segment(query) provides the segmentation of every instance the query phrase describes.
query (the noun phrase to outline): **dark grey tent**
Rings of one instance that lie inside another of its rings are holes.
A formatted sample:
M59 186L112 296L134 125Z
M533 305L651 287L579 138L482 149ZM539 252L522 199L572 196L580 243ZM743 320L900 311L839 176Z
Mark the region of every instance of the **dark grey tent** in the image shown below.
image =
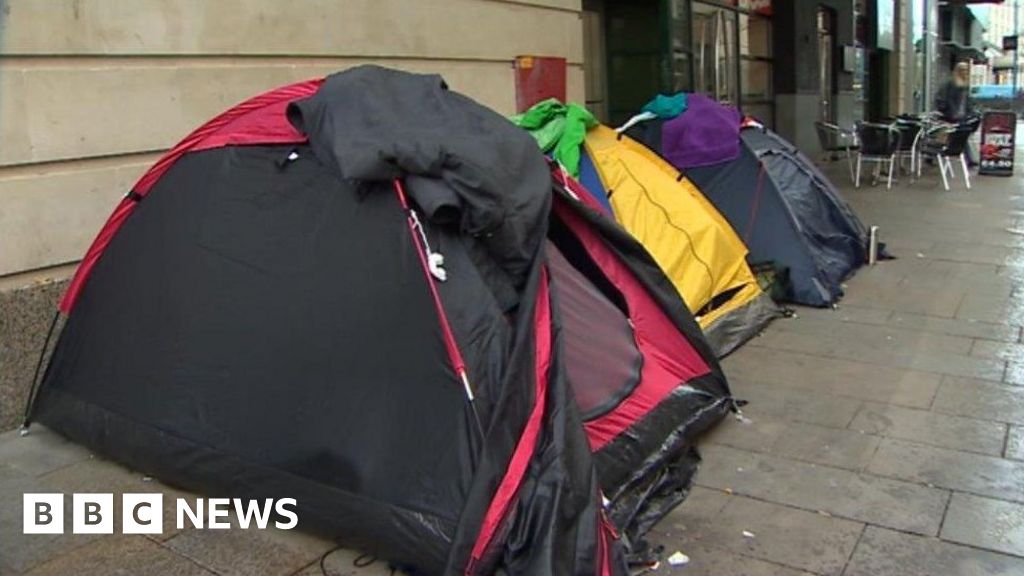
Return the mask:
M740 131L741 151L735 160L715 165L688 169L687 175L730 222L749 248L752 262L770 261L789 269L789 289L785 299L798 303L814 306L830 306L843 295L841 283L866 261L867 230L829 180L810 160L790 143L772 131L762 128L746 128Z

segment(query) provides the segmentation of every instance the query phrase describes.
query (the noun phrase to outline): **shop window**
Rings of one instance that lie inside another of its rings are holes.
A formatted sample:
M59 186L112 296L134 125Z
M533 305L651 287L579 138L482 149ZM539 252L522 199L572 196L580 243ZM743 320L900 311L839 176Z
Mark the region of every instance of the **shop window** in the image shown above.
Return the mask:
M740 53L743 56L765 58L771 58L771 21L765 18L740 13L739 18L739 31Z

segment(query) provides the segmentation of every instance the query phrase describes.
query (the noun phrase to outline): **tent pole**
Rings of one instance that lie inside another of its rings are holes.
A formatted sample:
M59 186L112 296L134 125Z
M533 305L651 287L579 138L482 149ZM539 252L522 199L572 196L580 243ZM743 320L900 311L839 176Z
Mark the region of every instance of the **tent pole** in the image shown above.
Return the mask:
M392 183L402 209L407 213L407 221L428 286L438 317L446 349L453 368L464 389L469 406L482 442L485 437L485 431L475 403L475 398L464 361L455 338L436 285L435 274L430 265L433 254L428 254L428 249L420 235L422 231L421 225L416 214L409 205L404 187L399 179L395 179Z
M41 384L40 375L49 345L60 317L59 309L54 315L43 344L35 371L33 375L29 396L25 409L21 431L21 435L26 435L31 424L31 418L36 398Z

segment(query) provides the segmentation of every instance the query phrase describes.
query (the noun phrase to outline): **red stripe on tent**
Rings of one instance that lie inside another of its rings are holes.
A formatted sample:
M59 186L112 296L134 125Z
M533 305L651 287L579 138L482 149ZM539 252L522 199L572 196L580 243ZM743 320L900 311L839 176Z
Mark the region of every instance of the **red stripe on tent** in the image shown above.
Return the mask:
M471 574L472 567L482 559L523 480L527 467L535 452L545 412L549 369L551 354L552 331L548 281L548 275L546 269L541 274L537 296L537 303L534 315L535 345L535 382L534 405L522 434L519 439L506 473L495 494L486 513L480 532L473 547L470 563L466 570L467 575Z
M640 382L631 394L613 410L585 424L592 451L596 452L640 419L683 383L710 373L710 367L654 300L632 272L580 216L556 197L554 211L574 233L590 256L625 299L639 348L644 358ZM577 195L581 195L577 183L571 179L557 178Z
M65 314L69 313L86 279L102 253L124 221L136 206L137 202L128 198L123 198L118 204L109 218L96 237L79 265L73 278L59 304L59 310Z
M137 181L132 191L141 196L145 196L162 175L182 156L189 152L231 145L279 144L306 142L306 137L293 128L285 115L285 109L291 101L309 96L316 92L324 79L315 79L281 87L256 96L237 105L214 118L195 130L162 157ZM120 227L137 204L134 200L125 199L120 202L88 249L59 305L59 309L66 314L70 312L94 266Z
M241 103L217 116L195 130L168 152L142 176L133 189L137 193L144 196L161 176L185 153L233 144L276 144L305 142L307 138L291 125L284 113L289 102L315 94L323 82L321 78L288 85L263 93Z
M618 534L607 517L606 512L602 509L598 511L599 516L598 527L598 552L599 556L597 576L613 576L611 542L618 539Z
M458 378L463 381L467 381L466 369L464 360L459 349L442 302L426 256L427 248L424 244L417 229L417 223L413 218L403 185L399 180L393 180L393 186L402 208L407 214L407 224L415 245L417 254L438 316L447 353ZM467 389L468 394L473 393ZM467 399L472 402L472 398Z

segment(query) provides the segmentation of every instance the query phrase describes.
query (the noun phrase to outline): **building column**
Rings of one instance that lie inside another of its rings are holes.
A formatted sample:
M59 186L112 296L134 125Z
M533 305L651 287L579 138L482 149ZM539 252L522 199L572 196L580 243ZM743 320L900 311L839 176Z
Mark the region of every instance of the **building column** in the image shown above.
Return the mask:
M773 9L773 22L775 63L773 76L776 96L776 130L803 151L813 156L821 153L814 125L820 114L820 82L818 38L818 8L827 8L833 11L835 20L833 59L831 65L835 81L832 101L837 123L847 127L852 125L854 99L852 91L852 74L844 71L842 66L844 47L853 45L853 0L794 0L775 3Z

